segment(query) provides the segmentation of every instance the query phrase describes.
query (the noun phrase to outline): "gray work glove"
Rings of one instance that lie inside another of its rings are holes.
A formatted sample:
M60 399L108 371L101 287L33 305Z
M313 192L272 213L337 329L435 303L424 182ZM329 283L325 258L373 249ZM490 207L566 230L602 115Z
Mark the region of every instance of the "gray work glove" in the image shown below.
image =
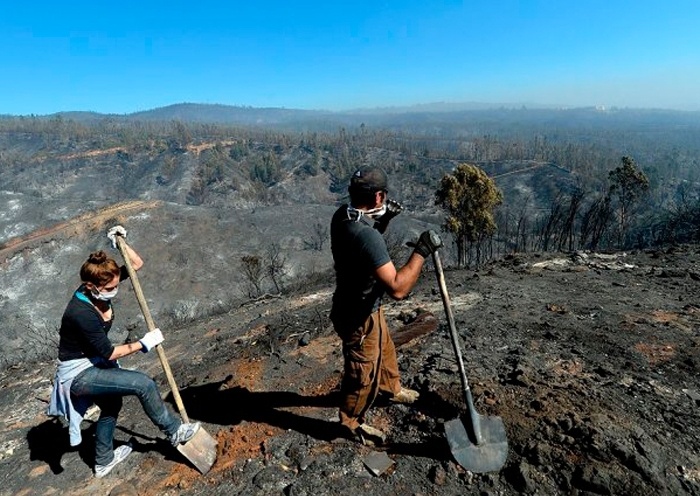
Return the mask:
M119 236L126 238L127 232L124 227L120 225L116 225L108 230L107 236L111 243L113 248L117 250L117 244L116 237Z
M387 228L390 221L402 212L403 206L398 202L392 199L388 199L386 203L386 213L379 218L376 222L374 226L380 233L384 233Z
M147 332L139 341L142 345L142 349L141 351L145 353L148 352L156 346L160 344L165 340L160 329L156 328L151 331Z
M407 245L414 248L414 252L425 258L427 258L435 252L438 248L442 246L442 241L438 234L433 230L427 230L420 235L417 241L407 243Z

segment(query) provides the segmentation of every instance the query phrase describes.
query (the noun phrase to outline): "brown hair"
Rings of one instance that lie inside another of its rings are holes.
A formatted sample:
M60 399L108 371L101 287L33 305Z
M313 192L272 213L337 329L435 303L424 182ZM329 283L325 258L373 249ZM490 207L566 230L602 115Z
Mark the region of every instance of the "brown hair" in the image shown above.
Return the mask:
M80 277L83 282L90 282L97 286L103 286L112 280L115 276L119 276L121 272L119 267L115 260L109 257L104 251L101 250L90 254L87 260L82 266L80 270Z

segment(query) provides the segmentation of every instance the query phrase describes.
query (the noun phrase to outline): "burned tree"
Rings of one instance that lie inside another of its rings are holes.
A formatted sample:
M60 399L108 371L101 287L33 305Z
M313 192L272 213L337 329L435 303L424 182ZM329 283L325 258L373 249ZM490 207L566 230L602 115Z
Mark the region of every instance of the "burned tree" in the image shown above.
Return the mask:
M649 188L649 181L645 174L637 167L633 159L625 155L622 159L622 165L609 172L608 176L610 181L609 191L609 195L617 200L618 228L618 245L623 248L633 207Z
M468 253L472 247L476 248L477 256L477 263L481 261L481 244L496 232L496 225L494 221L493 209L502 202L502 194L493 181L483 170L474 165L464 163L459 165L453 173L443 176L439 188L436 193L436 204L446 212L446 217L444 225L445 230L453 234L457 248L458 266L466 266L468 262Z

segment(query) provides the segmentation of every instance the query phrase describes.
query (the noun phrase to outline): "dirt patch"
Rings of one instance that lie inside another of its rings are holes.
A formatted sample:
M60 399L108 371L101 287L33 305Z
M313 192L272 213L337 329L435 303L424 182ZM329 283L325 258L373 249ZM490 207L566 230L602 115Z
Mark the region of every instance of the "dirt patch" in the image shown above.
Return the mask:
M639 343L635 346L635 350L644 356L650 365L654 366L663 362L667 362L673 358L675 354L674 346L670 344L661 344Z

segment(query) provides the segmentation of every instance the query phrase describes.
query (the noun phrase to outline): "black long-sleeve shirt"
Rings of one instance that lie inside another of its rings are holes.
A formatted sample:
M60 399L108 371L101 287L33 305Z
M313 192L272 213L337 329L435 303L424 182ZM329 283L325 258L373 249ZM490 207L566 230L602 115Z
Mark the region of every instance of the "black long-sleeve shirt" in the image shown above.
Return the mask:
M100 313L90 301L84 285L78 288L69 302L63 315L59 335L59 347L58 359L63 361L81 358L101 357L108 360L115 349L108 337L114 318L114 310L110 320L105 322ZM120 280L128 278L126 267L122 266Z

